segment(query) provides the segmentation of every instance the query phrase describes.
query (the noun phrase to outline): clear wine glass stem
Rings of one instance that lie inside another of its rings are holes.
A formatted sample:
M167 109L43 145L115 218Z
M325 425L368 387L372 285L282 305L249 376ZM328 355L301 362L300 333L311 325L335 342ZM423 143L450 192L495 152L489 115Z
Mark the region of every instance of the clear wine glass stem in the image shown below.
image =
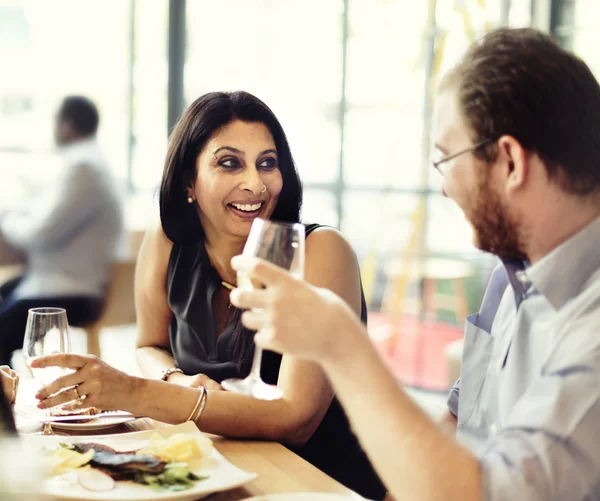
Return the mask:
M261 372L261 365L262 359L263 349L257 346L255 346L254 356L251 369L248 377L252 377L253 379L260 380Z
M305 227L299 224L278 223L257 218L253 221L251 229L244 247L243 254L264 259L287 270L296 277L301 278L303 273L304 263ZM261 366L263 350L255 346L254 355L250 372L245 379L233 378L224 379L221 383L225 390L247 395L264 400L273 400L282 398L283 391L275 385L264 382L261 377ZM246 288L251 289L255 286L248 275L242 272L237 273L237 286L242 289Z
M53 431L51 426L50 417L50 409L45 409L46 419L43 426L42 433L44 435L49 435L53 434Z

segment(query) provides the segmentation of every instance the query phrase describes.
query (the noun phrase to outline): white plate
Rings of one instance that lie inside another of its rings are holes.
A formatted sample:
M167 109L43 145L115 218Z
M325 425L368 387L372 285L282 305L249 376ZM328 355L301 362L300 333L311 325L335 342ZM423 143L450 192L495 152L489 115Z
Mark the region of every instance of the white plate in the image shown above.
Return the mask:
M52 428L66 430L89 431L110 428L129 421L136 419L134 416L123 416L111 418L107 416L100 419L90 419L82 422L60 421L51 421ZM46 415L44 411L32 405L29 401L25 402L17 400L15 407L15 413L28 420L42 423L45 422Z
M72 430L83 431L88 430L90 431L110 428L135 419L135 417L122 416L122 417L95 419L88 420L84 422L78 423L66 421L52 422L51 424L52 428L67 430Z
M76 482L70 481L63 476L52 477L45 482L42 491L56 500L69 501L81 500L110 501L188 501L195 500L210 494L239 487L255 479L257 475L237 468L226 459L214 448L209 457L204 459L201 469L193 471L200 475L207 475L208 479L199 481L190 489L177 492L154 492L150 487L127 481L119 481L113 490L105 492L95 492L85 489ZM202 434L191 421L183 424L154 430L117 435L81 436L76 437L32 435L21 436L26 445L41 448L46 445L62 442L93 442L105 444L119 450L131 450L146 446L150 437L154 432L166 437L177 433Z
M343 495L327 493L308 492L304 493L283 493L263 495L250 498L243 501L357 501L355 500L366 499L356 494L347 496Z

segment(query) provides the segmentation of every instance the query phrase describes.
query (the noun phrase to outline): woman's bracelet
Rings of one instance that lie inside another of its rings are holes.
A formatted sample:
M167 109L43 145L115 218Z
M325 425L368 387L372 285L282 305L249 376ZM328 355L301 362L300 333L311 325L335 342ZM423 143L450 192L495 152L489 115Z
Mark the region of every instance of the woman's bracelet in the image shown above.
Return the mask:
M200 401L201 399L200 404L195 414L192 419L195 423L196 423L203 413L207 402L208 397L208 393L205 387L202 387L203 391Z
M198 399L190 415L186 421L196 421L201 415L205 407L207 399L207 392L204 386L200 386L200 394Z

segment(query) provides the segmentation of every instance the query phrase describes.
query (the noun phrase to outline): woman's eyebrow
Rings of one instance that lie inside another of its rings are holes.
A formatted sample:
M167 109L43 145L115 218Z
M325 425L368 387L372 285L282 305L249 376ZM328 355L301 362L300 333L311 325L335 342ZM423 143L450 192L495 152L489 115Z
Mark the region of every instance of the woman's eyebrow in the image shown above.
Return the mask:
M213 152L213 156L214 155L220 151L225 149L237 154L244 155L244 152L233 147L229 146L223 146L218 148Z

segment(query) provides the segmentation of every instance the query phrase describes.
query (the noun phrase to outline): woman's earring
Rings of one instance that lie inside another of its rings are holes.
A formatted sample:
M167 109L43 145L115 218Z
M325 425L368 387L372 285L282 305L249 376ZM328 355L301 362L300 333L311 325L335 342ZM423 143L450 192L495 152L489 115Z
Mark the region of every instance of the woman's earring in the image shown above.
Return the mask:
M194 200L193 199L191 196L188 196L187 199L188 204L192 204Z

